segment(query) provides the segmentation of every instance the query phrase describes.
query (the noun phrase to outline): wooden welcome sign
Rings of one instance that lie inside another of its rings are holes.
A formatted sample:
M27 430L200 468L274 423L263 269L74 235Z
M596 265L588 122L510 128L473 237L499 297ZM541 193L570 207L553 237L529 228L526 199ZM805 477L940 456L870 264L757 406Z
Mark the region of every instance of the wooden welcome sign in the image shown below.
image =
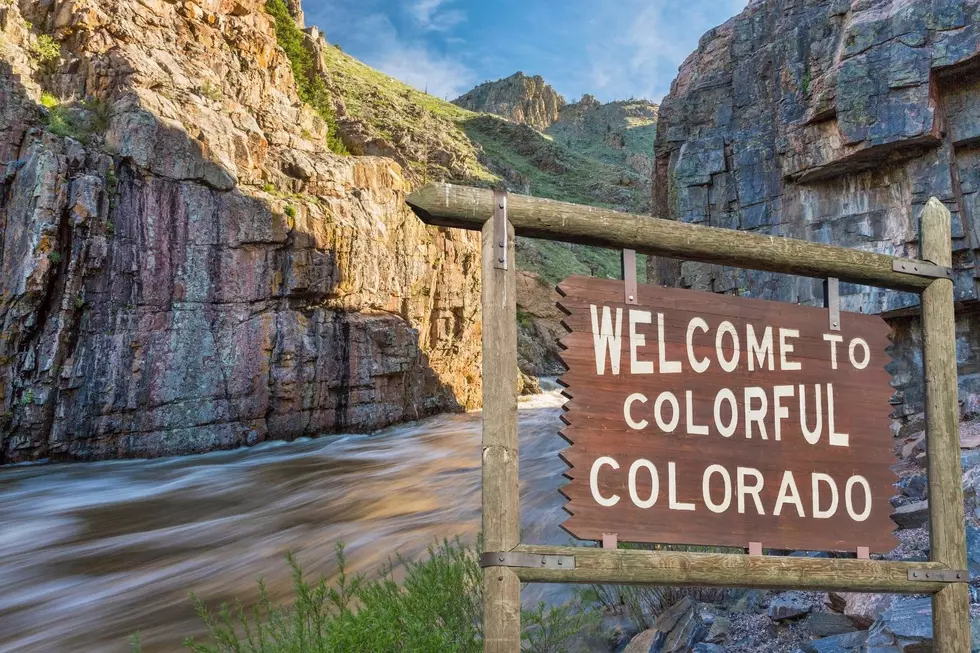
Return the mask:
M935 651L970 653L970 599L958 429L957 372L950 211L934 197L921 212L920 260L700 225L449 184L429 184L407 200L426 224L482 231L483 435L482 439L483 615L484 650L488 653L521 653L521 583L605 583L931 594ZM866 550L885 551L894 546L888 501L893 487L885 324L880 318L800 306L648 286L626 293L624 282L571 278L559 286L571 336L564 337L568 402L563 435L573 444L562 456L570 464L566 529L578 537L598 541L606 532L624 540L748 547L750 554L541 545L521 543L517 386L517 333L515 235L617 249L654 255L828 280L828 305L835 306L837 281L920 293L928 457L930 560L872 560ZM856 550L857 557L818 558L764 555L761 549Z
M563 494L568 498L566 530L580 539L597 540L611 532L624 541L745 547L752 541L774 549L891 551L896 544L889 500L895 479L889 416L888 325L878 316L842 313L839 328L832 330L826 309L646 285L640 286L635 304L625 304L624 282L572 276L558 287L570 334L562 340L568 372L561 379L568 396L562 436L572 444L561 456L571 467Z

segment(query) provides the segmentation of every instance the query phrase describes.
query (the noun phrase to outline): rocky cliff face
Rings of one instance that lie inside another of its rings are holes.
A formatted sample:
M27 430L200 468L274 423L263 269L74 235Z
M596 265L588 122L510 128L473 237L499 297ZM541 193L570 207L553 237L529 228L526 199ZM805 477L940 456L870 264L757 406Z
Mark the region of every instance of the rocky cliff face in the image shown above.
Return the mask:
M696 223L827 242L899 256L917 257L917 216L930 196L936 196L953 211L953 243L960 314L961 399L965 413L980 410L980 338L970 306L978 298L976 261L980 238L980 1L960 0L893 2L889 0L824 0L815 2L763 0L751 4L742 14L704 36L697 51L686 60L661 107L656 146L655 214ZM841 288L843 310L886 313L896 326L895 370L900 415L921 410L921 369L916 320L902 312L916 304L916 296L845 284ZM818 280L661 261L651 263L650 272L664 281L702 289L817 304L823 301L821 284Z
M585 95L579 102L566 105L560 112L557 120L545 132L570 149L584 153L603 161L630 169L649 180L653 167L653 149L659 105L643 100L616 101L603 104L591 95Z
M590 205L604 206L639 214L649 213L652 193L653 152L658 106L642 99L601 103L590 94L570 105L539 77L529 78L519 73L508 78L483 84L453 102L461 107L503 116L507 122L483 116L469 122L467 132L473 141L485 145L487 164L519 192ZM518 307L521 316L519 358L522 371L534 375L559 375L563 370L556 339L564 333L553 307L558 298L552 286L572 273L619 279L621 272L619 252L519 238L517 244L517 261L525 273L518 286ZM513 159L504 153L517 151L533 163L533 168L509 164ZM558 178L558 184L541 183L539 170ZM542 138L538 130L552 138ZM504 143L504 149L493 145Z
M58 4L0 0L0 216L4 224L0 266L0 400L0 463L46 458L91 458L184 453L340 430L366 430L440 410L475 405L479 398L478 250L473 236L423 227L403 205L409 183L402 168L389 158L335 156L325 148L326 123L298 99L290 62L277 46L273 23L260 0L75 0Z
M526 124L542 132L558 119L559 113L566 103L565 99L559 94L539 76L528 77L522 72L517 72L512 76L492 82L485 82L452 102L457 105L472 111L499 115L521 124Z

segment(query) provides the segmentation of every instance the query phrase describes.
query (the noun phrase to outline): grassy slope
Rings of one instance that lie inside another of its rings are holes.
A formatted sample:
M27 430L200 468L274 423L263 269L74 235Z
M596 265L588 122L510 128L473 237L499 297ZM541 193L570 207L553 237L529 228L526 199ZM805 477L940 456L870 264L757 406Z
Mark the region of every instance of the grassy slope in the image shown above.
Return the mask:
M399 153L415 183L438 180L485 186L503 182L513 191L558 200L633 211L642 210L648 200L638 194L635 173L562 146L548 136L492 115L474 113L420 91L369 67L335 47L324 48L324 59L330 74L329 86L342 99L348 115ZM619 252L520 238L517 257L520 268L537 273L554 283L569 275L578 274L620 278Z
M656 111L651 111L651 105L644 101L627 100L602 105L596 110L557 122L548 129L548 134L567 147L597 160L616 165L623 165L630 154L637 153L652 158L656 131ZM604 138L607 125L616 125L616 133L621 133L625 139L621 147L612 147Z

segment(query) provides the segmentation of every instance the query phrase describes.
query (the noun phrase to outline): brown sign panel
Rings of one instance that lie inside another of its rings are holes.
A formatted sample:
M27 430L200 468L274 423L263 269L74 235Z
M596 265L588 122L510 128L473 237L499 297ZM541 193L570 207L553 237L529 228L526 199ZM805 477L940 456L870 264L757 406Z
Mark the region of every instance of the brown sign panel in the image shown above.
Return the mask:
M877 316L842 312L840 330L832 330L827 309L644 285L640 286L636 304L626 305L622 282L572 276L558 287L570 334L562 340L567 371L561 380L568 396L562 436L572 444L561 456L571 466L563 493L568 499L565 529L580 539L599 540L604 533L616 533L621 541L745 547L757 541L767 548L803 550L854 550L860 546L882 553L896 546L889 502L895 481L889 413L888 326Z

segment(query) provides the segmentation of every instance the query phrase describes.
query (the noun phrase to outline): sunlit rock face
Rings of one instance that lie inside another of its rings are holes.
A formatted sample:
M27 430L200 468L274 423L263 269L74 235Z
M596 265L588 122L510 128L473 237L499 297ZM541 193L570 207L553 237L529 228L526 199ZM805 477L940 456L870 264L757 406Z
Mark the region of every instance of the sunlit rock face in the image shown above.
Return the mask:
M453 101L457 105L473 111L491 113L503 116L521 124L526 124L543 131L557 120L560 112L567 101L539 76L528 76L520 71L511 76L492 82L486 82Z
M951 210L959 319L958 339L963 411L980 410L980 338L970 304L978 298L976 258L980 242L980 7L978 0L760 0L702 38L697 51L687 58L661 107L657 133L654 214L688 222L829 243L904 257L918 257L917 216L930 196L938 197ZM914 312L917 296L842 283L843 310L883 313L895 326L894 370L899 416L922 410L920 338ZM665 283L814 305L823 302L822 281L768 273L740 271L699 264L652 261L650 271Z
M261 0L212 0L176 3L163 0L78 0L58 4L0 0L0 216L4 223L0 253L0 462L170 455L341 431L364 431L439 411L476 406L480 395L478 237L425 227L403 203L409 189L402 167L388 158L336 156L325 148L326 124L298 99L290 62L276 44L274 25ZM61 60L42 63L32 49L43 32L61 46Z

